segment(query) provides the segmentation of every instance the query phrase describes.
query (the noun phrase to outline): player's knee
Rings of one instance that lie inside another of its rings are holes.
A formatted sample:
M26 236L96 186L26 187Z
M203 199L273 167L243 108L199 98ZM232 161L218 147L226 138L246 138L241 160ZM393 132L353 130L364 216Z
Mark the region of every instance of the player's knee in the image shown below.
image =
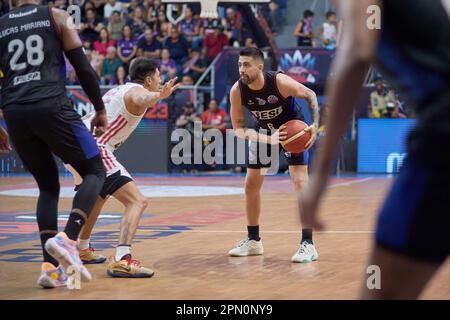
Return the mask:
M71 164L84 180L88 175L93 175L98 179L99 179L102 185L106 178L106 171L103 165L100 155L98 155L90 159L81 162L73 164Z
M296 190L300 190L305 188L307 183L308 183L308 179L304 177L300 176L296 176L298 177L292 177L291 180L294 185Z
M37 181L38 187L40 191L40 193L44 193L50 196L59 197L60 189L60 187L59 178L53 179L49 177L45 177L47 178L37 179Z
M253 195L258 194L260 193L261 185L259 182L255 181L247 180L245 183L245 194L248 195Z
M137 203L141 210L145 210L148 206L148 200L144 197L142 196L138 198Z

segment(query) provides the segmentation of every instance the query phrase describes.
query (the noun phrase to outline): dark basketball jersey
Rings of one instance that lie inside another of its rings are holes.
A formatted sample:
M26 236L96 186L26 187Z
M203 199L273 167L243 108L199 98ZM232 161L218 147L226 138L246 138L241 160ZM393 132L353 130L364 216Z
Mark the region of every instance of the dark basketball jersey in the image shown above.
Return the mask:
M268 71L270 72L264 72L265 81L264 82L264 86L261 90L255 91L251 89L240 80L239 79L239 84L241 95L242 104L250 111L257 124L257 129L261 128L270 130L273 129L277 129L289 120L298 119L303 120L304 118L300 107L295 101L295 97L289 97L285 98L279 93L276 82L277 72Z
M65 83L65 64L61 42L55 29L48 6L27 5L18 8L0 17L0 46L1 68L3 75L1 82L1 90L0 103L2 108L9 106L16 108L30 108L38 106L37 102L48 100L54 105L67 102Z

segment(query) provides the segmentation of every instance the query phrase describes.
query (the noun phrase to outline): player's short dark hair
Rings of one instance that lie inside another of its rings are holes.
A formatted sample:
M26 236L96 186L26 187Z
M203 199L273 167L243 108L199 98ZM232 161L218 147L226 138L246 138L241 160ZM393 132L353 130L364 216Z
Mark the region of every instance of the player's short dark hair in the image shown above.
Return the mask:
M247 47L240 51L239 56L246 56L261 60L261 62L264 62L264 57L263 53L259 48Z
M314 12L308 9L304 11L303 15L305 19L309 17L313 17L314 16Z
M326 19L330 18L329 17L334 15L335 17L336 13L337 12L332 11L328 11L326 14Z
M134 82L144 82L145 77L150 76L152 76L156 71L158 67L158 63L154 60L149 58L143 57L139 57L132 61L129 72L130 80Z

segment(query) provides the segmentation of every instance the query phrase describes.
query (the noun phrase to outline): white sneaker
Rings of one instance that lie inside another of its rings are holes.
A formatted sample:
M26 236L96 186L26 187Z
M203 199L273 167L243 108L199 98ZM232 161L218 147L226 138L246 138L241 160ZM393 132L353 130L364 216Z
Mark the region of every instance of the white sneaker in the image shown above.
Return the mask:
M291 260L292 262L303 263L311 262L317 260L319 256L317 251L314 246L314 245L306 241L304 241L300 246L296 253L292 256Z
M257 241L248 239L242 240L241 240L235 248L231 249L228 253L230 256L239 257L258 255L262 255L264 252L263 246L262 244L262 240Z
M53 288L65 286L67 285L67 278L61 265L57 267L54 266L50 263L45 262L42 264L40 277L38 279L37 283L41 286L45 288Z
M45 248L48 253L60 263L66 272L68 267L71 266L80 271L81 280L87 282L91 280L92 278L91 274L83 264L79 256L79 254L76 241L70 240L64 232L59 232L56 236L47 240L45 244Z

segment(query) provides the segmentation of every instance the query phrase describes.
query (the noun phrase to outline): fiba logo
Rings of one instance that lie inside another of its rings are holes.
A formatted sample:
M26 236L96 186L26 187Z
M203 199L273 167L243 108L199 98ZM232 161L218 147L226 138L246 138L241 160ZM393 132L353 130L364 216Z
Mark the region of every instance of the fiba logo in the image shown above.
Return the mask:
M389 154L386 161L386 172L389 173L395 173L399 172L400 169L403 164L405 158L407 154L405 153L398 153L394 152Z

